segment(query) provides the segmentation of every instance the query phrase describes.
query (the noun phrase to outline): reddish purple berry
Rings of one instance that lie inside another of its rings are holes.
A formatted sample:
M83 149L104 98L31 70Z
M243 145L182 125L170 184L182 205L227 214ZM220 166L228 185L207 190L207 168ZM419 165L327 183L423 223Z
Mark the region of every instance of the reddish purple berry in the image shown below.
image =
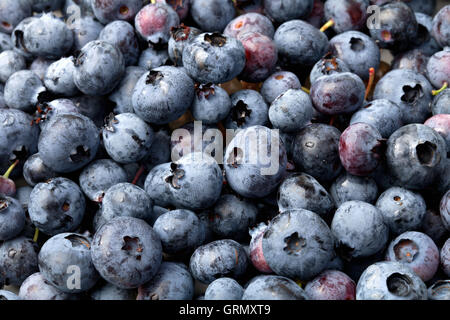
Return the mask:
M326 270L306 284L305 290L308 296L312 300L355 300L356 292L356 284L349 276L342 272L337 270Z

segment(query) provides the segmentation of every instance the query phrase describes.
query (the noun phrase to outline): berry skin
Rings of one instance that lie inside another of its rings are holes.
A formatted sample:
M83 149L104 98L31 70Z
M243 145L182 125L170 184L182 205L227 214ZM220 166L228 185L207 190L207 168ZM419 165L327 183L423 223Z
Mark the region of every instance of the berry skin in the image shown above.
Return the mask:
M439 114L430 118L426 121L425 121L424 125L428 126L433 129L443 137L446 142L447 150L448 155L450 152L450 114Z
M39 76L32 71L28 70L21 70L12 74L8 79L5 85L4 92L4 97L6 105L12 108L27 112L31 111L33 107L37 104L40 97L46 90Z
M392 69L408 69L426 76L426 70L429 59L429 56L425 55L420 49L414 49L401 54L396 55L392 65Z
M276 22L281 23L295 19L301 19L305 18L312 12L313 6L313 0L264 0L264 7L266 14L275 20Z
M444 225L450 232L450 190L446 192L446 193L442 198L440 202L440 214Z
M434 98L431 104L431 108L433 115L442 114L450 114L450 89L445 89L435 97Z
M169 55L167 51L163 50L156 50L152 47L150 47L143 51L142 52L139 58L138 66L147 70L150 70L161 66L166 64L167 63L169 59Z
M104 26L99 22L92 16L88 15L89 16L83 16L75 20L70 27L73 32L73 50L81 50L86 44L90 42L98 39L98 37Z
M301 84L299 80L295 74L291 72L287 71L280 71L274 73L265 80L261 88L260 93L264 98L266 102L270 104L280 95L290 89L301 89Z
M343 272L336 270L326 270L320 274L306 285L305 290L306 293L311 300L355 300L356 292L356 283Z
M4 290L0 290L0 300L21 300L19 296L14 293L10 291Z
M183 24L177 27L173 27L170 32L171 36L168 42L168 53L171 60L174 64L178 66L182 65L182 57L184 48L197 36L202 33L199 29L192 27L188 27Z
M311 71L310 76L310 83L314 83L319 77L332 74L344 72L350 72L350 69L346 63L340 59L329 55L327 55L321 59L316 63Z
M273 25L269 18L261 14L252 12L254 13L247 13L239 16L234 19L228 24L223 32L224 35L237 38L241 33L252 32L257 32L270 38L273 38L275 30Z
M442 268L444 272L447 276L450 276L450 240L447 240L441 250L440 255L440 261Z
M345 172L338 177L333 183L330 188L330 194L338 207L343 203L348 201L357 200L365 202L372 204L376 201L378 194L378 187L374 179L367 177L361 177L355 176Z
M13 198L4 195L0 195L0 219L1 223L0 234L0 240L3 241L13 239L21 233L24 228L25 224L25 214L23 209L19 201Z
M347 128L341 135L339 145L339 153L342 164L348 173L358 176L366 176L375 170L381 161L383 141L381 135L375 127L365 123L355 123Z
M368 4L366 0L329 0L325 2L324 9L325 18L328 22L328 20L333 19L334 23L333 28L337 33L342 33L346 31L353 30L359 30L363 28L366 22L367 16L367 8Z
M76 298L74 295L67 293L62 292L48 282L43 276L40 272L36 272L25 279L25 280L20 287L20 290L18 295L20 299L25 300L75 300Z
M436 272L439 266L439 250L431 238L421 232L410 231L400 234L397 238L392 241L387 250L386 257L386 261L395 261L404 263L407 265L425 282L432 279Z
M207 32L214 32L212 31L222 32L227 25L236 15L235 8L232 1L226 0L192 0L191 5L190 12L193 19L199 26L203 30Z
M34 16L30 16L22 20L14 29L11 35L11 43L14 47L14 50L21 54L28 60L32 60L34 56L24 47L24 32L26 27L30 24L38 19L38 18Z
M294 281L288 278L276 275L261 275L254 278L248 283L243 293L242 300L308 300L309 298L303 289Z
M125 20L131 22L136 14L142 7L142 0L91 0L92 10L96 17L101 23L106 24L113 21L118 20Z
M37 184L56 177L58 174L44 164L38 152L27 158L24 164L23 171L23 175L25 180L29 185L34 187Z
M26 18L32 15L31 5L30 1L26 0L6 0L1 2L0 7L0 32L8 34L12 33L14 28L22 21Z
M250 230L251 240L249 246L250 253L249 256L250 260L255 268L259 271L263 273L273 273L272 269L268 265L263 253L262 242L264 232L266 231L268 226L261 222L258 226Z
M132 95L135 86L137 82L141 77L147 70L142 67L130 66L126 68L125 73L120 83L108 98L115 103L114 113L118 114L123 113L132 113L134 112L132 104Z
M442 87L445 83L450 84L450 48L447 48L442 51L440 51L431 56L428 62L427 67L427 72L428 78L433 86L438 89Z
M212 84L210 85L201 85L196 87L196 95L194 96L194 100L191 107L192 111L192 114L197 121L201 121L205 124L215 124L227 117L232 107L230 97L226 91L217 85Z
M228 129L244 129L259 125L266 125L268 122L268 107L260 93L254 90L245 89L234 93L231 97L231 109L225 121L225 127Z
M432 30L432 34L438 43L443 47L450 46L450 23L449 25L450 17L450 5L445 5L434 17L432 23L433 23Z
M13 50L6 50L0 53L0 82L5 83L11 75L20 70L26 69L26 63L25 59L22 55L17 52Z
M191 0L156 0L157 3L165 3L171 6L177 13L181 22L182 21L188 16L190 9L191 4Z
M433 285L429 287L428 292L428 300L450 300L450 292L449 288L450 280L438 280L438 281L433 284Z
M214 281L208 286L205 292L205 300L241 300L244 290L237 281L231 278L225 278L221 278Z
M429 15L417 12L415 12L416 19L418 23L418 28L417 41L419 45L418 49L426 55L430 56L442 49L432 34L433 25L432 21L433 17Z
M110 283L106 282L103 286L96 286L95 289L90 292L90 297L94 300L105 300L109 301L114 300L136 300L136 296L137 294L135 289L125 289L119 288Z
M73 96L78 93L78 89L74 82L75 64L75 60L72 56L67 58L62 58L50 64L46 71L44 78L44 84L48 90L55 94L65 96Z

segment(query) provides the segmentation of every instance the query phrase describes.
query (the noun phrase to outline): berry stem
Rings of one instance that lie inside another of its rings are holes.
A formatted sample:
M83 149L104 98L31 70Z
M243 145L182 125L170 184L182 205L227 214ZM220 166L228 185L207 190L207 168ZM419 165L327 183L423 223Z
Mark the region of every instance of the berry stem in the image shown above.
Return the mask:
M10 178L9 177L9 176L15 167L19 162L19 160L16 160L7 170L3 176L6 179Z
M310 90L307 88L302 86L301 89L305 92L309 94L310 94Z
M320 29L321 32L325 32L328 29L334 25L334 21L335 20L331 19L323 25Z
M448 88L448 83L446 82L444 82L443 86L439 89L438 90L434 90L432 91L432 95L435 96L442 92L443 91Z
M330 120L329 125L332 126L333 126L335 121L336 121L337 116L335 115L333 115Z
M138 181L140 177L143 173L145 169L146 168L142 165L141 165L134 178L132 182L135 186Z
M39 233L39 229L37 228L35 228L35 234L34 232L33 242L37 242Z
M368 84L366 90L364 99L367 100L368 97L371 90L373 86L375 75L375 70L373 67L369 69L369 79Z

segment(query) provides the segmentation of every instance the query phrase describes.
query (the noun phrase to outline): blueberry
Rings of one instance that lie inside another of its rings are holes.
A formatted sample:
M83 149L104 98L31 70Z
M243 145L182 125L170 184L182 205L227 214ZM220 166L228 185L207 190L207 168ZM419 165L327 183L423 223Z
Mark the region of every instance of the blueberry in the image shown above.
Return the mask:
M235 8L232 1L224 0L192 0L190 12L193 19L200 27L202 30L206 31L211 32L215 31L222 32L229 22L234 18L236 13Z
M343 258L349 260L353 258L366 257L374 254L382 250L385 246L387 242L389 233L389 229L383 220L383 216L380 210L371 204L354 200L345 202L338 207L332 220L331 229L337 243L338 251Z
M101 218L104 223L118 217L131 217L141 219L150 224L154 223L156 219L153 213L153 201L145 191L139 187L129 183L122 182L115 184L106 190L102 199Z
M64 2L64 0L31 0L32 6L33 11L38 12L44 12L61 10L63 6Z
M352 30L358 30L362 29L365 25L367 18L367 14L368 0L330 0L325 3L324 8L324 13L326 20L332 19L334 23L333 28L336 32L340 34L347 31Z
M309 298L303 289L291 279L285 277L274 275L268 275L264 276L258 276L252 279L246 287L241 300L308 300Z
M58 59L67 53L73 47L73 34L72 32L65 23L50 13L45 13L40 17L32 21L24 27L23 34L23 48L31 54L49 59Z
M341 271L335 270L326 270L318 275L318 276L305 285L305 292L311 300L355 300L356 294L356 283L351 278Z
M450 280L440 280L436 282L433 285L428 288L428 300L450 300L450 292L449 288Z
M444 242L448 237L446 228L440 215L439 210L434 210L429 209L426 212L422 221L421 228L422 232L426 234L433 239L436 244L440 244Z
M161 66L166 64L167 63L169 59L169 55L167 51L165 50L157 50L152 47L149 47L141 52L138 63L138 66L147 70L150 70Z
M445 165L447 150L445 140L434 130L422 124L411 124L400 128L391 135L387 143L387 153L386 151L387 163L391 173L399 182L403 187L415 190L430 186L436 178L442 174L445 169Z
M66 14L65 15L70 17L71 16L75 14L81 14L82 18L84 16L94 16L94 13L91 4L91 0L66 0L62 12Z
M259 271L263 273L273 273L272 269L269 266L264 256L262 245L262 241L264 233L267 229L268 226L264 223L260 223L259 225L249 231L251 236L251 240L249 246L249 256L250 260L255 268Z
M450 240L447 240L441 250L440 255L440 261L442 268L444 272L447 276L450 276Z
M92 41L97 40L104 26L93 17L91 16L84 16L77 18L73 21L71 25L69 25L73 32L73 50L80 50L88 43Z
M72 294L62 292L52 285L45 279L41 273L38 272L31 275L21 284L18 296L23 300L74 300L76 297Z
M168 42L168 53L171 61L176 65L182 65L182 57L183 51L187 44L188 44L198 35L202 33L201 30L194 27L188 27L183 24L179 26L172 28L170 32L171 36Z
M23 209L19 201L13 198L0 194L0 217L1 221L0 226L0 240L5 241L14 238L20 234L23 229L25 225L25 214Z
M450 190L446 192L446 193L442 198L440 202L440 214L444 225L450 232Z
M26 62L23 56L15 51L11 50L6 50L0 53L0 82L6 82L10 76L16 72L21 70L26 69Z
M134 112L132 104L132 95L135 85L142 75L146 72L145 68L132 66L126 67L125 73L120 83L116 89L115 89L108 98L116 104L114 111L116 114L123 113L132 113Z
M226 91L219 86L212 84L208 85L202 85L196 86L196 94L194 97L191 108L193 117L197 120L205 124L214 124L226 118L232 107L231 99Z
M426 70L427 65L430 58L429 56L425 55L423 51L419 49L412 49L414 50L407 51L401 54L396 55L392 64L392 69L408 69L426 76L427 71Z
M65 96L73 96L78 93L78 89L74 82L75 60L72 56L67 58L63 58L51 64L46 71L44 79L44 84L48 90L55 94Z
M268 110L269 108L260 93L254 90L247 89L238 91L231 96L231 110L225 121L225 127L228 129L243 129L258 125L265 126L268 122Z
M310 73L310 83L314 83L319 77L332 74L344 72L350 72L350 69L346 62L329 54L327 54L314 65Z
M279 26L275 33L274 38L275 43L278 49L279 56L279 60L285 64L303 65L310 66L314 65L327 52L329 45L327 36L316 28L308 23L301 20L291 20Z
M334 240L330 230L326 223L316 214L310 211L302 209L291 209L283 212L276 216L270 223L268 228L264 233L262 241L262 247L265 259L272 270L278 275L304 280L307 280L315 276L319 273L328 265L334 254Z
M278 96L272 103L269 109L269 118L274 128L277 128L284 132L297 132L304 128L309 123L313 115L313 107L311 99L308 94L301 90L290 89Z
M118 164L112 160L108 159L100 159L92 162L82 170L79 176L79 185L86 196L92 201L101 202L107 190L111 187L119 183L126 182L127 180L127 175L124 169Z
M30 239L23 237L19 237L3 242L0 248L0 270L3 270L3 277L7 285L20 286L27 277L38 271L38 252L39 250L37 244Z
M248 236L248 229L254 225L258 216L258 208L251 202L247 200L238 198L237 196L230 194L224 194L219 199L212 210L210 218L211 218L212 231L221 238L240 240L244 239L247 234Z
M89 239L79 234L73 233L61 233L52 237L44 243L39 253L38 259L39 261L39 269L43 277L58 289L64 292L71 293L77 293L86 291L92 288L99 278L99 276L92 262L90 249L91 244ZM72 277L78 273L81 276L78 283Z
M171 28L178 26L180 22L179 17L172 7L164 3L159 3L153 4L153 3L143 7L135 16L135 26L137 34L142 38L151 44L165 44L169 41Z
M376 200L378 195L378 187L374 179L367 177L361 177L355 176L345 172L338 177L333 183L330 188L330 194L338 207L343 203L348 201L357 200L373 204Z
M36 57L32 62L29 67L29 71L30 70L37 74L42 81L43 81L46 73L49 66L57 60L55 60L45 59L41 57ZM14 51L18 52L20 51L16 50Z
M425 55L430 56L442 49L432 34L433 24L433 17L429 15L419 12L415 12L415 16L418 23L418 31L417 35L418 39L417 38L419 44L418 49L424 53Z
M293 159L296 165L304 172L314 177L320 181L330 182L338 176L342 170L342 166L339 157L339 140L341 133L337 128L324 124L311 124L307 126L296 135L293 144Z
M431 56L428 62L427 67L427 74L431 84L436 88L441 88L445 84L450 83L450 48L446 48L442 51L437 52L432 56Z
M219 278L226 277L230 277L234 279L240 279L244 274L248 265L248 258L246 253L242 246L233 240L227 239L223 240L218 240L198 247L191 256L190 263L190 272L195 279L205 284L208 284Z
M104 95L110 93L119 83L125 71L125 60L119 49L106 41L96 40L88 43L81 49L80 53L76 59L75 64L74 81L79 90L88 95Z
M144 187L146 192L148 193L156 206L162 207L166 207L171 205L172 199L171 201L172 196L170 193L170 183L171 179L176 178L175 182L176 182L178 186L178 180L177 176L181 176L180 170L177 175L177 170L175 166L174 167L175 170L171 170L171 163L170 162L157 165L150 170L146 178ZM168 183L164 180L171 176L173 177L168 179Z
M56 99L49 102L44 102L37 105L35 114L35 118L34 122L39 124L42 132L50 121L52 119L57 115L65 113L71 113L80 114L79 110L73 101L69 99L65 98L59 98L61 99Z
M194 97L194 82L186 74L175 67L164 66L152 70L142 75L136 84L132 98L132 102L135 113L145 121L156 124L165 124L174 121L183 115L187 110L191 104Z
M306 18L311 12L313 8L313 0L264 0L264 8L266 13L277 22L281 23L295 19L300 18Z
M166 3L168 4L175 10L179 17L181 21L187 18L188 15L190 10L191 0L156 0L157 3Z
M434 17L432 23L433 23L432 30L432 34L438 43L443 47L450 46L450 27L448 22L450 15L450 5L447 5L440 9L440 10Z
M110 283L106 283L100 287L99 287L92 291L90 295L93 300L104 300L108 301L115 300L115 301L120 300L136 300L136 293L134 289L124 289L117 287Z
M0 290L0 300L21 300L19 296L14 293L10 291L4 290Z
M431 108L433 115L442 114L450 114L450 89L446 89L440 93L435 97L434 98L431 104Z
M167 262L163 262L157 274L148 282L139 287L138 292L137 300L192 300L194 296L194 281L186 266L180 263Z
M34 16L30 16L20 21L14 29L11 35L11 42L14 47L14 50L21 54L28 60L32 60L33 58L33 54L31 53L25 48L24 43L24 32L26 27L30 24L38 19L38 18Z
M0 5L0 32L11 34L14 28L24 19L32 15L31 4L29 0L4 0Z
M83 115L72 113L62 113L53 118L46 126L39 138L38 150L45 165L57 172L72 172L83 167L95 157L99 144L99 132L93 121Z
M240 284L236 280L229 278L223 277L225 278L220 278L210 283L205 292L205 300L241 300L242 296L243 296L244 290Z
M137 13L141 8L144 3L140 0L91 0L92 10L98 20L104 24L106 24L115 20L125 20L131 22Z
M182 209L178 210L168 211L157 218L153 226L154 230L161 240L164 253L173 254L179 254L185 252L191 252L196 248L203 243L204 237L202 233L203 230L197 217L194 212Z
M227 182L234 191L245 197L254 198L260 198L265 197L275 190L282 179L286 169L287 160L286 153L284 146L276 136L276 134L266 127L262 126L252 126L238 132L226 148L224 159L224 166ZM251 143L247 143L249 139ZM267 150L271 150L269 154Z
M251 32L258 32L270 38L273 38L275 30L273 25L270 19L264 15L255 12L251 12L240 15L228 23L226 27L223 32L226 36L236 37L237 38L240 33Z
M326 190L316 179L309 175L304 173L299 173L290 176L283 181L278 190L278 207L281 212L293 209L305 209L316 213L322 217L326 217L335 207L333 200Z
M36 185L30 195L30 199L28 211L33 224L43 232L49 235L55 235L59 233L72 231L77 228L80 224L84 215L86 203L84 196L77 184L66 178L58 177Z
M188 75L198 82L203 83L223 83L231 80L241 73L245 66L246 60L244 47L240 41L234 38L217 33L204 33L197 36L184 48L182 56L183 65Z
M12 43L10 35L2 32L0 32L0 52L6 51L9 50L13 50L13 43Z
M279 71L274 73L265 80L261 88L260 93L264 98L266 102L270 104L280 95L290 89L301 89L301 84L299 80L295 74L291 72L287 71Z
M407 265L425 282L432 279L436 272L439 266L439 250L431 238L421 232L409 231L399 235L397 238L392 241L387 250L386 255L386 261L395 261L403 263Z
M150 170L157 165L169 162L171 158L170 138L169 134L166 130L162 129L154 133L153 143L152 144L149 152L143 161L148 170Z
M22 70L14 73L9 77L5 85L4 94L5 103L11 108L17 109L28 112L31 111L32 107L37 104L40 97L46 90L40 78L33 71L27 70Z
M58 174L44 164L39 154L40 153L35 153L27 159L24 164L23 171L23 175L25 180L29 185L34 187L38 183L46 181L57 176Z
M98 36L98 40L106 41L116 46L122 53L125 60L125 65L127 66L136 64L138 60L139 56L139 49L137 37L136 37L133 26L129 23L125 21L114 21L105 26Z
M356 290L356 300L427 300L427 290L426 286L419 276L414 273L409 267L402 263L394 262L378 262L368 267L361 276L358 282Z
M136 288L151 280L157 272L160 266L162 258L162 250L160 240L153 229L144 221L136 218L128 217L118 217L106 223L96 232L92 241L91 254L94 265L102 277L109 282L121 288Z

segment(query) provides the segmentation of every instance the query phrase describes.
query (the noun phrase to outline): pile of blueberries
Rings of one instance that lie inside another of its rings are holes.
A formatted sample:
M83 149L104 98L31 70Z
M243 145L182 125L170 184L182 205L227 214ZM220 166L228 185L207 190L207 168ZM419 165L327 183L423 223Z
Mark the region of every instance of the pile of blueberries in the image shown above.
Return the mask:
M450 5L442 6L431 0L78 0L0 0L0 172L0 259L0 300L272 300L450 300L450 13ZM257 150L276 150L277 169L271 174L262 174L267 163L245 161ZM237 135L220 149L209 153L208 130L224 132L237 129ZM192 134L193 139L173 135L178 128ZM279 132L279 144L261 137ZM246 134L256 137L256 146L246 142ZM201 121L200 139L195 127Z

